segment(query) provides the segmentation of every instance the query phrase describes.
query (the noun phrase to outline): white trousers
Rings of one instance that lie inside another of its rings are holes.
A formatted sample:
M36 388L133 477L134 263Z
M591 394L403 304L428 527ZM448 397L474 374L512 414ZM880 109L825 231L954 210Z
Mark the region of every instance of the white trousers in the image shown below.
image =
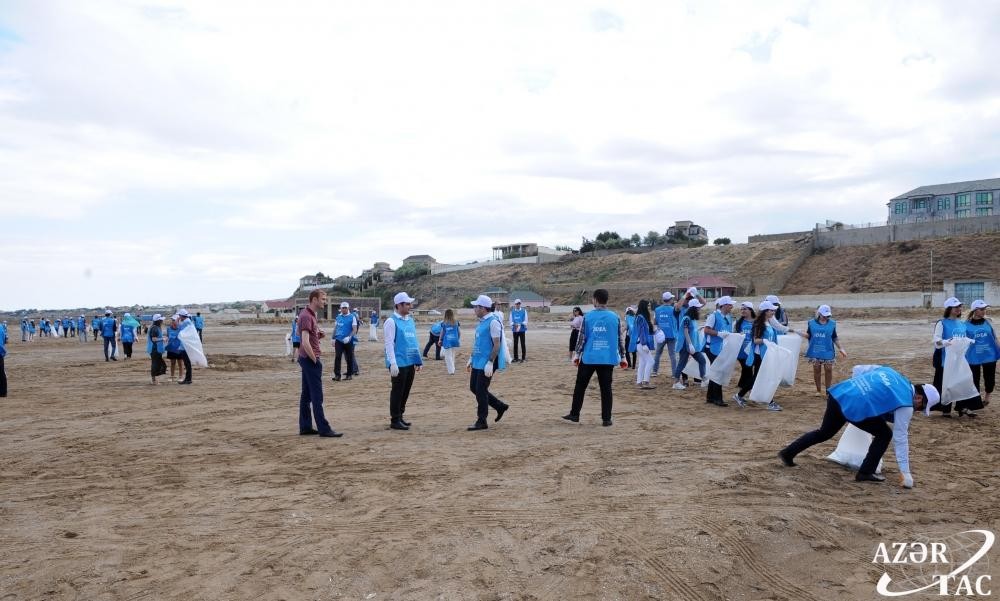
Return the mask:
M377 334L377 324L374 323L370 324L369 341L378 341Z
M641 346L637 346L637 360L638 366L636 370L636 384L646 383L650 381L650 375L652 371L653 363L653 356L648 347Z
M455 348L442 348L442 354L444 358L448 374L455 374Z

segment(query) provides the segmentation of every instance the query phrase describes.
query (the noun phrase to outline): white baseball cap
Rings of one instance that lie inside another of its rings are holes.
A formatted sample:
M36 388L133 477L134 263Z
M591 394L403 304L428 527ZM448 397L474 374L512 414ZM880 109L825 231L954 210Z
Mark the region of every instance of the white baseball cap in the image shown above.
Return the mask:
M702 304L697 298L693 298L688 301L687 307L691 307L698 308L703 306L703 302Z
M412 298L405 292L398 292L394 297L393 301L395 306L402 303L413 303L416 299Z
M520 304L522 303L521 299L515 299L514 302L514 304Z
M696 296L698 293L698 289L693 286L688 288L686 292L689 294L694 295Z
M104 312L105 315L112 315L112 311L109 309Z
M152 321L154 322L163 320L163 316L162 315L157 313L152 316Z
M176 321L179 319L180 315L177 313L176 313L170 318L175 321Z
M963 305L961 301L955 297L950 297L944 301L944 308L949 308Z
M741 308L746 308L752 310L754 309L754 304L750 301L745 301L741 303Z
M970 306L971 310L975 310L984 308L988 308L990 305L985 302L985 301L981 299L976 299L978 300L974 300Z
M761 302L758 308L759 311L775 310L775 305L771 302L767 300Z
M489 309L493 306L493 301L489 296L485 295L479 295L477 299L476 299L471 303L474 307L479 306L484 308Z
M662 300L667 301L671 300L673 298L673 294L671 292L667 291L662 293Z
M819 306L817 310L818 314L825 317L832 317L832 312L830 306L825 304Z
M127 312L122 316L127 317L131 317L131 314L128 312Z
M925 409L925 415L930 415L931 407L939 403L940 401L940 393L930 384L923 384L921 387L923 391L923 394L926 400Z
M186 309L182 308L177 313L179 316L184 317L189 317L189 313Z
M765 301L769 302L775 305L781 304L780 303L780 299L775 295L768 295L765 297Z
M350 308L350 304L348 302L344 301L339 304L340 308Z
M716 300L716 306L730 305L730 306L734 305L734 301L731 297L727 295L728 296L723 296Z

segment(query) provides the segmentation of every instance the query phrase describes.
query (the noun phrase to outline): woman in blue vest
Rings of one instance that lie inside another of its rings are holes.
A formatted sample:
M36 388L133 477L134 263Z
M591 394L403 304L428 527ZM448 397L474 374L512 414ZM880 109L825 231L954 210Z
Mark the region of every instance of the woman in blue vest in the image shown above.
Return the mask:
M698 320L700 316L699 310L704 304L697 298L689 298L687 305L687 309L680 324L683 341L678 353L679 358L674 375L675 382L672 388L682 390L687 386L681 381L681 375L690 357L695 359L699 366L699 377L703 388L707 388L708 384L706 377L706 360L702 351L704 342L699 331ZM678 341L682 341L679 336Z
M123 316L121 327L120 340L121 340L126 360L131 358L132 354L132 346L136 339L136 332L139 322L132 317L130 313L126 312Z
M577 306L572 309L571 324L571 333L569 341L569 358L572 363L575 352L580 331L583 325L584 319L583 313L581 308Z
M395 294L393 315L386 319L383 326L383 338L386 359L385 363L390 372L391 386L389 401L390 419L390 428L394 430L409 430L411 423L404 419L407 401L416 373L423 367L415 323L411 317L410 312L414 299L405 292Z
M503 332L503 322L493 314L493 301L487 295L480 295L472 304L477 318L480 320L476 328L472 351L467 368L470 372L470 390L475 394L477 402L477 421L466 430L475 431L489 429L486 421L490 406L496 411L495 423L500 421L505 413L509 409L509 405L500 400L488 390L495 369L503 370L506 366L506 358L504 353Z
M651 350L655 344L652 333L651 324L651 316L649 310L649 301L644 299L639 302L636 312L635 331L627 349L628 351L637 353L636 383L640 389L648 390L656 388L649 383L653 367L653 356Z
M624 359L623 330L621 322L617 314L607 308L609 297L608 291L604 289L596 289L593 295L594 309L584 316L584 323L578 343L574 360L578 368L570 412L562 418L572 422L579 422L580 415L586 390L595 372L597 373L601 397L601 406L602 426L607 427L612 426L612 379L614 365L626 366Z
M716 302L716 310L706 318L704 331L706 336L705 351L710 361L714 362L722 350L724 338L733 332L732 311L734 303L733 299L727 295L719 298ZM708 381L707 385L706 402L722 407L729 406L724 400L721 385L715 382Z
M32 342L35 336L37 329L34 320L29 320L28 325L28 342Z
M291 328L290 339L293 349L291 362L296 362L299 353L298 350L301 346L301 335L298 328L298 316L294 316Z
M455 311L449 308L445 312L441 331L440 344L445 361L447 373L452 376L455 372L455 367L456 349L460 347L460 332L461 324L455 318Z
M734 325L734 332L744 337L738 357L741 370L738 386L738 392L733 395L734 402L741 408L747 407L745 397L752 388L756 378L755 357L753 350L753 340L752 331L756 316L752 302L746 301L741 304L741 312L740 317Z
M180 327L179 326L180 316L176 313L171 317L171 321L167 329L167 342L165 346L167 357L170 361L170 380L174 382L176 374L176 381L183 380L184 372L181 352L182 348L181 342L179 338Z
M166 374L166 366L162 355L165 350L165 344L163 330L162 331L163 317L159 314L153 314L152 319L153 324L148 332L146 349L151 359L151 365L150 372L152 385L158 385L157 377Z
M764 340L777 343L777 330L769 323L774 319L775 305L769 301L764 300L758 307L759 312L753 323L752 336L754 345L753 372L754 380L757 375L767 350ZM771 411L781 411L782 407L772 399L768 404L766 408Z
M807 323L806 331L801 335L808 340L808 344L805 355L808 361L813 367L813 376L817 393L822 393L824 389L820 386L825 380L825 389L829 389L832 383L833 366L836 360L836 351L844 358L848 356L840 344L836 329L836 322L832 317L832 312L830 306L825 304L818 307L815 317Z
M896 460L900 471L900 483L904 488L914 487L909 464L908 428L914 411L919 411L926 405L934 405L940 398L937 390L929 384L916 386L893 369L883 366L872 366L867 370L830 388L827 395L827 407L820 428L805 434L780 451L778 455L784 465L790 467L795 466L794 457L811 446L830 440L849 422L874 437L855 478L858 481L882 482L886 479L875 472L890 442L894 442ZM891 429L886 422L892 422Z
M626 324L626 329L625 348L628 349L635 334L636 310L637 309L634 305L626 308L625 316ZM631 351L626 350L625 355L628 369L634 369L637 367L636 358L636 353ZM654 362L654 370L655 368L655 360Z
M976 389L981 392L985 391L983 398L983 405L988 405L995 386L996 369L997 361L1000 356L1000 344L993 329L992 325L985 315L986 310L990 306L980 299L974 301L970 306L971 312L966 325L966 335L975 342L967 351L967 358L973 374L973 379ZM980 388L980 374L982 374L984 388Z
M944 303L944 313L942 319L936 322L933 337L934 351L932 362L934 369L934 385L940 394L943 388L943 368L948 346L953 338L962 338L967 337L967 322L960 319L962 315L962 303L956 297L949 297ZM960 416L977 417L974 410L983 409L982 396L977 396L970 399L958 400L945 405L937 404L934 409L942 412L944 417L951 417L953 408Z

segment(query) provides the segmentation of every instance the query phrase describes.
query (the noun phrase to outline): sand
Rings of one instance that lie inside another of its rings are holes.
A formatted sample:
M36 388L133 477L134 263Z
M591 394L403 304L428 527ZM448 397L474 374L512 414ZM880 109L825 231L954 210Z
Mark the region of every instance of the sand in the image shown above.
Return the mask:
M893 451L886 453L886 484L855 483L851 472L822 458L834 448L834 441L804 452L797 468L781 467L774 454L786 442L819 424L825 401L813 391L809 366L802 362L796 388L779 390L780 413L706 405L701 388L672 391L661 376L657 391L637 391L630 371L615 373L615 425L601 428L596 383L590 389L580 425L564 422L576 372L566 359L567 328L561 323L528 331L529 359L494 379L493 391L513 407L502 422L483 432L465 432L476 413L465 372L448 377L443 361L430 361L416 379L406 414L415 426L408 433L387 430L388 375L381 367L381 345L360 343L361 376L350 382L325 382L327 414L344 439L297 436L298 366L282 358L284 327L208 325L205 346L213 367L195 371L193 386L148 385L148 358L142 351L130 362L105 363L98 343L55 340L9 344L10 396L0 404L0 599L805 599L876 599L875 584L883 569L871 563L877 543L981 528L998 531L996 409L991 406L975 419L917 418L911 428L914 490L899 489ZM930 379L927 320L839 324L850 359L837 365L838 380L856 363L886 362L919 379ZM325 371L332 373L332 350L325 346ZM464 331L466 354L472 331Z

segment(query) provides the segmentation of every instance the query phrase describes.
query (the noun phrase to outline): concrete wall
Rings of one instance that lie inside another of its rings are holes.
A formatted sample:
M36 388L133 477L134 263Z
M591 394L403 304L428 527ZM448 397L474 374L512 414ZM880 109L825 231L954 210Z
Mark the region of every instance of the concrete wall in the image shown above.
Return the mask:
M780 295L781 304L789 309L808 308L814 309L823 304L829 304L836 313L837 308L915 308L941 306L945 298L945 291L929 292L912 291L912 292L805 295Z
M992 216L942 220L889 225L867 228L846 229L837 231L824 231L818 228L815 231L814 241L817 249L826 249L839 246L847 246L877 244L911 240L915 240L983 233L1000 232L1000 214Z
M775 234L748 236L748 243L770 242L774 241L791 240L800 238L812 234L812 231L806 231L802 232L795 232Z
M499 260L494 261L490 260L477 262L464 265L455 265L437 264L432 267L431 271L431 275L475 269L485 267L520 264L535 264L539 263L539 257L533 256L531 257L521 257L513 259Z

